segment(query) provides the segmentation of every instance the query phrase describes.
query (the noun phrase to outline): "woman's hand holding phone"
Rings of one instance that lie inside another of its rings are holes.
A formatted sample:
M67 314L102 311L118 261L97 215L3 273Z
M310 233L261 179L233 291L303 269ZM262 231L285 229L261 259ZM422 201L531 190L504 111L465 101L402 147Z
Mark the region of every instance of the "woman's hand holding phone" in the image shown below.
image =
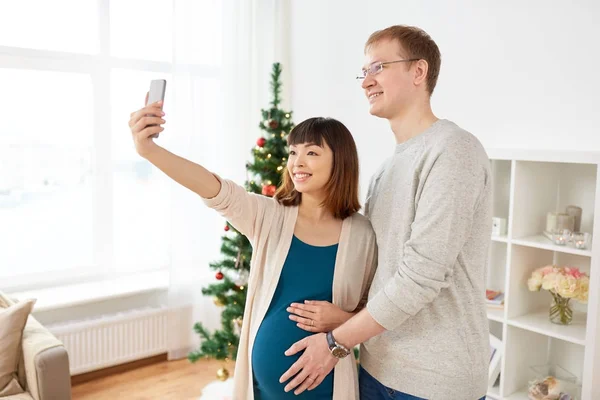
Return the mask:
M153 136L163 131L162 125L166 123L165 119L163 118L165 114L162 110L162 100L148 105L130 114L129 125L136 150L140 156L145 157L156 145L152 139ZM145 100L148 101L148 93Z

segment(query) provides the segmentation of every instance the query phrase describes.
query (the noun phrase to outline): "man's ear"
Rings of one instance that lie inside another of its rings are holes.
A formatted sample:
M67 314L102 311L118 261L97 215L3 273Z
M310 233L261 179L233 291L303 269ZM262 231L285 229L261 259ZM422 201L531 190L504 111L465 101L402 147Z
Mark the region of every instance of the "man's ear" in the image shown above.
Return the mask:
M418 85L426 84L426 81L428 73L428 68L429 68L428 64L426 60L421 59L417 61L416 60L415 71L414 80L413 82L415 86L420 86Z

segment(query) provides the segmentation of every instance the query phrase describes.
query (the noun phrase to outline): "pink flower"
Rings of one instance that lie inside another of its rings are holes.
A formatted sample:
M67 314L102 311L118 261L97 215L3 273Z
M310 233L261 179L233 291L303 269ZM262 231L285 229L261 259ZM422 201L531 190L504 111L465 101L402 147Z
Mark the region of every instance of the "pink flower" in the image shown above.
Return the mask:
M543 267L541 268L541 272L543 276L555 271L554 266L548 265L550 266Z
M574 267L565 267L565 273L577 279L584 275L580 272L578 268Z

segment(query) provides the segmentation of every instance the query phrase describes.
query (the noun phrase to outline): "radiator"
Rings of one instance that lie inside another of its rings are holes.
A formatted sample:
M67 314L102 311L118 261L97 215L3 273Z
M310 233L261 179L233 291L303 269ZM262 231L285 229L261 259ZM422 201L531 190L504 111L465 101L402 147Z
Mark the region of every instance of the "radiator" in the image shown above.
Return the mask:
M136 309L125 312L88 319L47 326L49 330L65 345L69 356L71 375L79 374L149 357L167 352L168 308L152 308Z

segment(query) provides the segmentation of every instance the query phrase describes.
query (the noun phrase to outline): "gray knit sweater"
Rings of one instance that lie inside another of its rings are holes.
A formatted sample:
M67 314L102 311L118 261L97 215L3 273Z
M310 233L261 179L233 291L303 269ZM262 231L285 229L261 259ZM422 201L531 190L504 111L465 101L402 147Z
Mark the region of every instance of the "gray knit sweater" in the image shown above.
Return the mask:
M370 290L367 308L375 320L388 330L361 345L361 365L372 375L387 387L431 400L476 400L486 394L489 356L489 340L485 301L486 266L491 232L491 187L490 162L481 144L474 136L447 120L439 120L423 133L397 146L392 157L386 161L370 182L365 211L376 232L378 248L378 267Z

